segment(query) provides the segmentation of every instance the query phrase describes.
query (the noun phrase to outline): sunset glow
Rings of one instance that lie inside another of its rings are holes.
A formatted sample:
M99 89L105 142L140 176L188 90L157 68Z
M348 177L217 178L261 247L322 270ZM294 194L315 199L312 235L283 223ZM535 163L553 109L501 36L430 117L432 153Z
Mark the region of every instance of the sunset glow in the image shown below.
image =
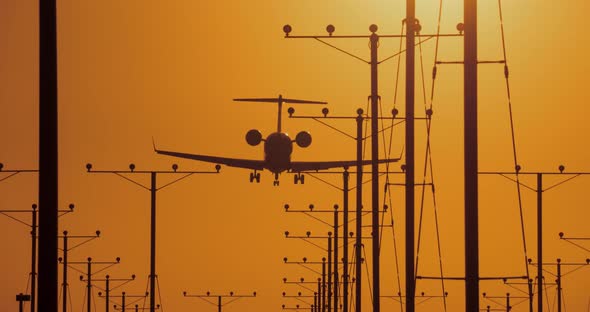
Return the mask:
M355 117L358 107L367 112L370 81L368 39L306 39L284 38L283 25L292 26L291 36L327 35L326 25L335 25L334 35L370 36L369 25L378 24L378 35L401 35L406 3L400 0L334 1L233 1L58 0L59 154L59 210L75 203L75 211L59 218L59 233L66 230L72 235L92 235L100 229L101 237L71 251L70 261L110 261L120 256L122 262L96 275L96 279L136 275L136 279L113 293L144 294L148 288L150 192L114 174L88 174L85 165L90 162L95 170L127 170L132 162L138 171L166 170L215 171L215 164L157 155L155 149L242 159L263 159L263 145L249 146L244 137L250 129L258 129L264 138L278 129L276 104L233 102L233 98L282 97L328 102L329 116ZM479 70L479 171L514 172L515 162L526 172L564 172L543 176L544 262L584 263L589 256L589 241L568 241L558 237L590 237L586 196L590 176L569 177L571 172L590 172L588 84L590 46L588 1L511 1L479 0L478 48ZM224 307L224 311L276 311L299 304L305 312L314 300L283 297L282 293L313 295L313 289L285 283L283 279L317 281L317 274L299 265L285 264L283 259L318 261L325 257L326 241L285 238L285 234L326 236L334 215L284 212L287 203L291 210L328 209L343 205L342 174L305 174L305 184L294 184L293 173L281 173L279 186L273 186L274 176L267 170L260 172L260 183L249 183L250 170L223 166L219 174L196 174L157 191L157 249L158 303L167 311L215 311L215 306L184 294L257 294ZM417 276L464 277L463 90L463 37L429 38L416 48L416 219L416 238L420 237ZM0 1L0 134L2 170L38 169L38 2L30 0ZM487 277L537 275L537 210L536 175L520 175L520 191L512 175L479 175L480 276ZM388 205L381 234L381 292L382 311L405 311L397 294L405 295L405 208L402 167L405 155L403 120L390 129L391 120L385 120L379 157L403 158L380 177L382 204ZM322 118L321 106L284 104L282 128L293 140L299 131L308 131L314 139L308 148L293 146L292 161L356 160L355 120ZM30 266L30 228L9 218L16 216L30 223L30 214L0 216L0 273L0 311L16 311L15 294L26 293ZM390 116L394 108L405 117L405 56L400 38L379 38L379 92L383 116ZM464 311L465 295L463 280L417 279L416 311ZM0 172L0 210L26 210L38 201L38 174ZM590 306L590 266L567 266L562 282L565 311L586 311ZM526 285L507 284L501 280L481 280L480 291L490 297L511 294L514 312L529 311ZM458 34L457 24L463 22L463 0L442 1L440 34ZM415 10L424 34L438 33L439 0L421 0ZM80 272L70 269L68 311L85 311L85 284L80 281ZM362 311L371 311L371 242L366 240L362 279ZM557 311L556 265L546 265L545 311ZM363 207L371 207L370 174L364 174ZM480 307L502 308L506 299L492 300L481 295ZM150 186L150 175L123 175L137 183ZM181 177L177 174L160 174L159 188ZM356 176L350 176L350 209L354 211ZM428 149L425 117L428 108L433 110ZM103 311L105 302L94 289L95 311ZM314 116L319 118L289 118L288 107L295 108L294 116ZM366 139L364 159L370 159L370 140ZM498 3L502 4L504 51ZM504 52L510 80L504 79ZM365 215L362 224L370 226L371 216ZM355 223L351 221L349 232L355 232ZM435 61L437 76L431 79ZM371 235L369 226L362 235Z

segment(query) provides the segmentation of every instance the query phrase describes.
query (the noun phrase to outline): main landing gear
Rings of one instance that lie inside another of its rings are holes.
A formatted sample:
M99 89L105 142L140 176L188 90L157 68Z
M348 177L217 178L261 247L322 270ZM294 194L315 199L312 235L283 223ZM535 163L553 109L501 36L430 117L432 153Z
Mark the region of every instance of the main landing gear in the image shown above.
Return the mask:
M249 177L251 184L255 179L258 184L260 181L260 173L258 173L255 169L253 173L252 171L250 174L250 179Z
M294 176L294 184L298 184L300 181L300 184L304 184L305 181L304 176L304 175L300 173L296 173Z

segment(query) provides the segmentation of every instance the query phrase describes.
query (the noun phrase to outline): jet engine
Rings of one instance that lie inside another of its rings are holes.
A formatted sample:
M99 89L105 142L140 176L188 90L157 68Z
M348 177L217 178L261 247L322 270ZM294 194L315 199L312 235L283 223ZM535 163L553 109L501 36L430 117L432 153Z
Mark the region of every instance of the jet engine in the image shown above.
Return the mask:
M296 136L295 140L296 144L300 147L305 148L311 145L312 141L312 137L311 137L310 133L309 133L305 131L300 131Z
M249 130L246 135L246 140L249 145L253 146L257 146L262 140L262 135L258 130L254 129L250 130Z

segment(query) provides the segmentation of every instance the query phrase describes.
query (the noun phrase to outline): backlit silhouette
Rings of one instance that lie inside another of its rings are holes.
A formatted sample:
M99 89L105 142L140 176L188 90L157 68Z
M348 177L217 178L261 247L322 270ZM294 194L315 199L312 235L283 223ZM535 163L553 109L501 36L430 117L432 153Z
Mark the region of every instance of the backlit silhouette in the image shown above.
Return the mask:
M260 171L267 169L275 175L274 186L279 184L278 178L280 173L286 171L296 173L294 180L295 185L299 182L304 183L304 176L300 173L303 171L317 171L333 168L353 166L357 164L357 160L344 161L291 161L291 157L294 142L300 147L305 148L311 145L312 140L311 136L308 132L304 131L299 132L293 141L281 128L282 103L305 104L328 104L324 102L283 98L280 94L278 98L249 98L233 99L237 101L278 103L278 114L277 131L270 134L264 139L259 131L255 129L249 130L246 135L246 140L249 145L256 146L264 141L264 156L263 160L256 160L231 158L185 153L161 150L154 148L157 153L176 157L185 158L253 170L250 174L250 182L260 182ZM391 162L397 162L399 158L389 159L379 160L380 163ZM371 164L371 160L363 160L361 164L366 165Z

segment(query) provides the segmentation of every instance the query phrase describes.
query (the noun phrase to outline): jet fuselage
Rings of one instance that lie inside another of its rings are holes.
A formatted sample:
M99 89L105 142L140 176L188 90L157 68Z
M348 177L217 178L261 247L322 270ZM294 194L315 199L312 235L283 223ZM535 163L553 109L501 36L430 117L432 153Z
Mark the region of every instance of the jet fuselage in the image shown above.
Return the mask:
M291 156L293 149L293 142L288 135L287 133L275 132L267 136L266 140L264 142L264 156L265 168L276 174L290 169L291 165Z

